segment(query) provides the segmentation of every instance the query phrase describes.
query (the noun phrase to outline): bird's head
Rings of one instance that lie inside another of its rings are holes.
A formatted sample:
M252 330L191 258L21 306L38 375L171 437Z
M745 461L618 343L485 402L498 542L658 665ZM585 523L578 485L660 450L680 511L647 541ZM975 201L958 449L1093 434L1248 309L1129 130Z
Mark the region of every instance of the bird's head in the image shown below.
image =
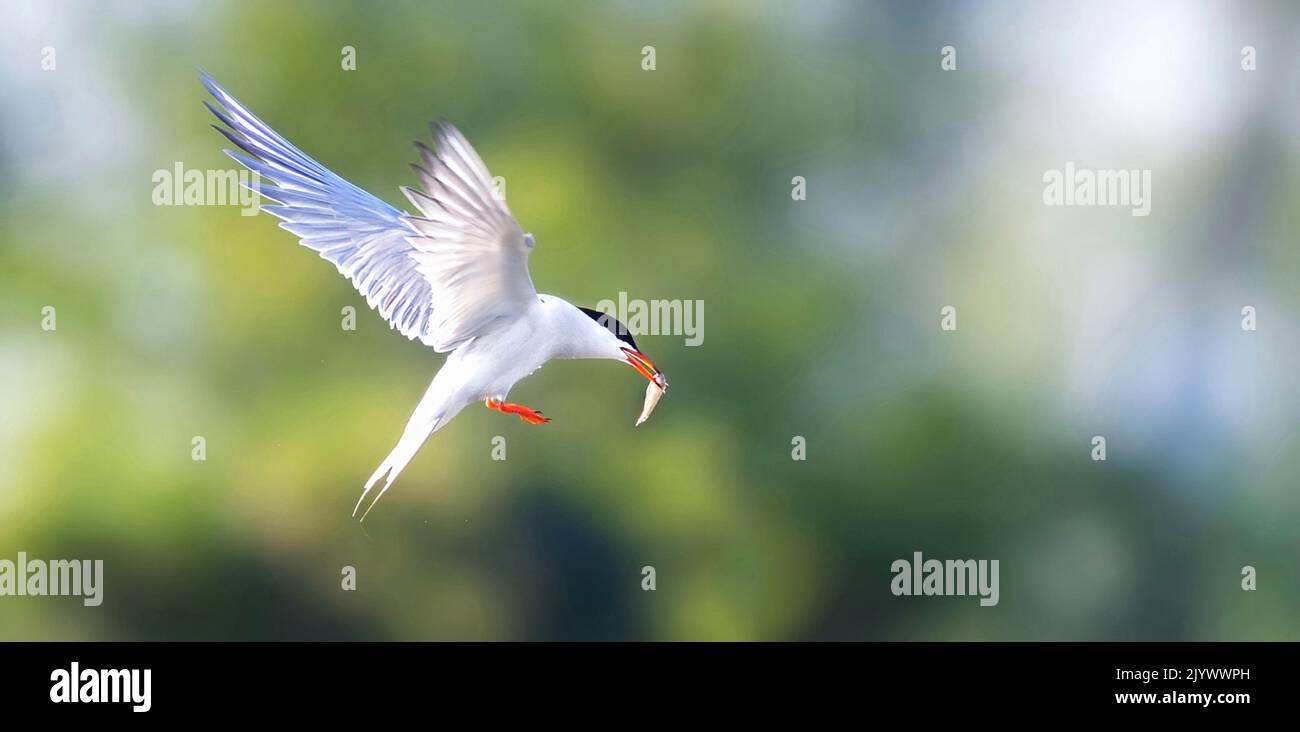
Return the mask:
M596 357L623 361L634 368L642 375L661 389L666 389L667 383L664 374L640 351L626 326L611 315L597 310L578 308L589 320L591 326L587 329L591 339L591 346L596 351L592 355Z

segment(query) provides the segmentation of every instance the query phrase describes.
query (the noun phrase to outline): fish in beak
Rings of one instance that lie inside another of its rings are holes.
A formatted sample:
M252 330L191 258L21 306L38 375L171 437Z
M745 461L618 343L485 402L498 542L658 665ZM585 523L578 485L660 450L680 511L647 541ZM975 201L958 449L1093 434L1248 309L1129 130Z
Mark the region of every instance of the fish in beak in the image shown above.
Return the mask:
M648 419L662 395L666 392L667 384L666 379L663 374L651 361L638 351L626 347L622 349L629 364L648 379L642 413L636 422L637 427L642 424Z

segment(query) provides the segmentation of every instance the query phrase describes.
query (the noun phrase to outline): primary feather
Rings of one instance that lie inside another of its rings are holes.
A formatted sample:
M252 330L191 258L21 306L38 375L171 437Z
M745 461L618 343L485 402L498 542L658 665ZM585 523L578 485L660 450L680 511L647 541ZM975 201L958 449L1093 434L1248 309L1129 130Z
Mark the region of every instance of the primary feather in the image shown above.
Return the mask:
M300 242L334 264L388 323L408 338L418 340L440 352L450 351L490 329L499 320L517 315L536 294L526 266L533 239L525 235L498 194L486 166L455 127L445 122L432 124L433 148L418 144L423 166L414 166L422 188L402 188L421 215L407 215L331 172L270 128L206 73L201 81L221 107L204 102L224 126L213 126L242 151L226 150L231 157L271 184L257 187L261 195L275 203L261 208L281 219L281 227L299 236Z

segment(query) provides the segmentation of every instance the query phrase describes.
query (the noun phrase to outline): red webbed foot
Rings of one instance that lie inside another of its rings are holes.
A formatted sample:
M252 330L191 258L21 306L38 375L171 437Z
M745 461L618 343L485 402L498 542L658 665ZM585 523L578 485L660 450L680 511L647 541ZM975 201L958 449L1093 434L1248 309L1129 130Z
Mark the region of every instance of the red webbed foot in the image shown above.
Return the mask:
M532 424L543 424L552 420L543 416L541 412L519 404L502 402L489 398L484 401L486 407L505 414L514 414L519 417L522 421Z

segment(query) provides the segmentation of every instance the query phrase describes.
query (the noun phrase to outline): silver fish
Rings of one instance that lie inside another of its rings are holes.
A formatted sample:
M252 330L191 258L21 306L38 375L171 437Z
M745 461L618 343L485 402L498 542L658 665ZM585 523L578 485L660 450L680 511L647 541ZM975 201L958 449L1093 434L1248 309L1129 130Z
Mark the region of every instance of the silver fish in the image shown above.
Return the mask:
M657 381L648 381L642 411L636 422L636 426L639 426L647 420L655 408L661 398L666 392L667 386L667 382L661 378L662 384Z

